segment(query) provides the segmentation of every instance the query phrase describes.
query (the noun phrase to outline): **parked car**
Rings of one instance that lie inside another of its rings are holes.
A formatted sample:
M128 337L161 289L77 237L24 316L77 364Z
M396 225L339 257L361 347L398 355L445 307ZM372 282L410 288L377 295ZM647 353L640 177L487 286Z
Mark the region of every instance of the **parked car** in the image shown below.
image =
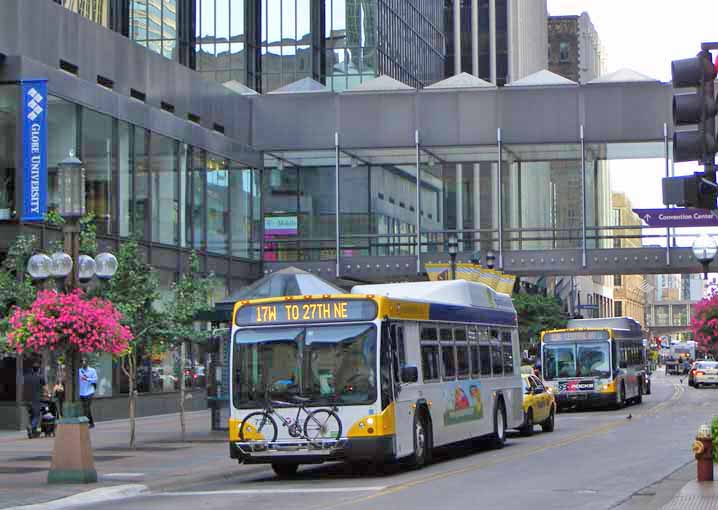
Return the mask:
M718 362L712 361L703 361L695 363L695 373L693 374L694 380L694 387L699 388L705 385L718 385Z
M523 403L523 410L524 418L522 426L519 429L522 435L529 436L533 434L534 429L534 425L541 425L543 432L552 432L555 426L556 404L554 396L550 391L548 391L539 378L531 374L522 374L523 392L524 392Z
M696 366L698 362L694 362L691 366L689 373L688 381L688 385L690 386L694 386L695 384L695 378Z

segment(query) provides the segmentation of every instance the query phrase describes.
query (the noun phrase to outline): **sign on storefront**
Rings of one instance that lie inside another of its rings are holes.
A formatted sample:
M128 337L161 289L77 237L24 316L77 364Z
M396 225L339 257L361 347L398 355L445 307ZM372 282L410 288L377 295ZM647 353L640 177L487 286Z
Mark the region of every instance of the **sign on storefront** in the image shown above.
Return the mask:
M44 221L47 207L47 80L24 80L22 84L23 161L23 200L21 221Z

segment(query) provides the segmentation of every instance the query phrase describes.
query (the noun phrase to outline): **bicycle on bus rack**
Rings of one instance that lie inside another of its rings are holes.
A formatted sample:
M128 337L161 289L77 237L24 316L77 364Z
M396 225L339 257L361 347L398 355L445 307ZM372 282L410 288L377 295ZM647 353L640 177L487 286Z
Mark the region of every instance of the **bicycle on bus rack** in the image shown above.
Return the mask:
M311 411L307 409L306 405L311 399L295 396L289 402L265 399L264 410L251 413L245 417L240 426L239 436L241 441L258 441L275 442L278 434L278 426L274 417L278 418L282 426L287 428L289 435L294 438L300 438L309 442L312 446L321 447L323 441L337 441L341 438L342 428L341 420L336 412L336 407L328 408L322 408ZM276 408L289 408L297 406L296 418L286 417L276 411ZM299 423L303 411L307 416L303 424Z

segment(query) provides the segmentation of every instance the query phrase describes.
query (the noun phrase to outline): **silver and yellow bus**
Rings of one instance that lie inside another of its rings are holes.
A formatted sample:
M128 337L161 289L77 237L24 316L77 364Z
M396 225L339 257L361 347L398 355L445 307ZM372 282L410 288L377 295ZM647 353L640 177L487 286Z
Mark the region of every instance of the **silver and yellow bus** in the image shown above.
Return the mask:
M569 320L566 329L546 331L541 335L541 370L544 381L554 394L559 409L574 406L603 405L617 407L622 407L629 403L640 403L644 394L648 394L649 389L646 383L646 358L643 344L644 334L640 324L632 318L624 317Z
M462 281L450 281L361 286L353 288L352 294L286 297L237 302L234 308L231 338L231 410L229 424L230 457L244 463L270 463L278 475L292 475L299 465L334 460L386 462L401 458L418 467L430 461L432 448L480 436L489 436L497 447L504 445L507 429L522 425L522 386L518 363L518 339L516 315L511 299L481 284Z

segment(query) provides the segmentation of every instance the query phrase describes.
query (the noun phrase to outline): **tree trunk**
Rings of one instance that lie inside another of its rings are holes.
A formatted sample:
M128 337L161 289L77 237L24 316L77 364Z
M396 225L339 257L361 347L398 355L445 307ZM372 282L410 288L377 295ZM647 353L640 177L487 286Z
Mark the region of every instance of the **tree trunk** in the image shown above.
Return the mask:
M128 377L129 387L129 394L128 401L130 430L129 449L135 449L136 431L136 392L135 388L136 372L136 362L133 351L125 357L125 362L121 365L124 373Z
M180 375L180 396L179 409L180 415L181 437L181 441L185 441L186 430L185 415L185 373L186 347L186 342L182 340L181 345L180 364L181 368Z

